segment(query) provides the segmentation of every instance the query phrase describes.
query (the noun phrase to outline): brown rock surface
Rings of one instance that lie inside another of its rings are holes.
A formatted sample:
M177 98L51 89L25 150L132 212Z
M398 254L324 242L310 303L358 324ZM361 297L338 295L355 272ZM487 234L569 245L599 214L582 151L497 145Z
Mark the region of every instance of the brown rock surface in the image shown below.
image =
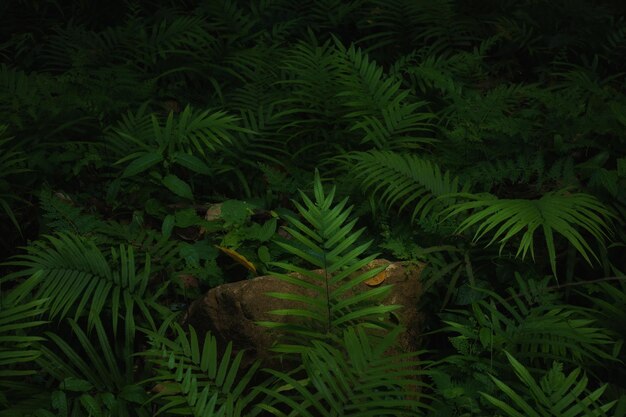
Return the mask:
M228 341L232 341L235 350L248 349L243 364L244 367L257 358L263 360L265 366L274 366L278 365L268 360L271 355L270 348L279 336L278 332L256 324L257 321L270 321L285 322L294 318L270 314L271 310L301 307L297 302L278 299L265 294L269 292L288 292L298 294L306 294L303 288L285 282L274 276L261 276L249 280L225 284L212 289L191 305L186 320L201 334L210 330L218 339L220 346L225 347ZM400 322L406 329L398 339L395 351L399 353L418 350L417 343L421 328L421 316L417 306L422 292L419 276L424 266L412 265L380 259L370 263L365 269L386 264L384 284L394 284L390 293L383 301L384 305L399 304L404 307L394 312ZM365 291L372 287L362 283L354 292Z

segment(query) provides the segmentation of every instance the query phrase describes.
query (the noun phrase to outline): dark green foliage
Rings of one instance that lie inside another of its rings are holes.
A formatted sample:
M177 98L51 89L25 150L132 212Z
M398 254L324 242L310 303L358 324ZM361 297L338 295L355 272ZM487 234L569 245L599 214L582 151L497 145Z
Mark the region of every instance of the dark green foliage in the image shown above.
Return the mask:
M0 416L293 416L625 416L626 231L626 7L616 0L391 0L338 0L92 1L18 0L0 2L0 395ZM275 271L284 280L310 290L316 297L274 292L275 297L301 302L301 307L274 312L299 319L290 324L266 323L287 333L275 350L297 366L292 372L241 366L243 352L179 325L189 304L210 287ZM419 355L386 355L401 330L393 322L395 306L378 305L390 288L385 285L354 295L349 291L379 272L358 270L376 257L423 263L423 348Z

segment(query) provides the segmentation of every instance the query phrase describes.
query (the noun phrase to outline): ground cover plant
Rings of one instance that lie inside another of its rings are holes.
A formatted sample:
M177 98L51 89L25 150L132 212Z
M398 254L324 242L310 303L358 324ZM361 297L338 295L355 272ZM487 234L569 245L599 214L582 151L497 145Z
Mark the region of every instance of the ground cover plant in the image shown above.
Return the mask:
M0 5L0 416L430 416L626 416L626 263L626 6L620 1L562 0L329 0L91 1L19 0ZM320 297L305 299L302 308L278 313L303 318L300 325L282 326L289 336L275 350L299 364L292 372L241 364L242 354L183 323L187 306L204 292L221 284L273 273L289 282L291 272L307 273ZM389 288L381 286L362 296L348 296L346 291L377 273L357 274L360 267L379 257L427 265L422 273L424 326L420 352L385 356L401 330L389 317L394 307L375 303Z

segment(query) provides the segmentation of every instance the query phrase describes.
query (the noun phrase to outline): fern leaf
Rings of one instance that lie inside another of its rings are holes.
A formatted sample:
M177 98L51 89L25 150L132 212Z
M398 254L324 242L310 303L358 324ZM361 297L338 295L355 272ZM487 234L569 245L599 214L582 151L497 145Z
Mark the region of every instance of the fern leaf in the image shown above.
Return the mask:
M598 259L579 229L583 230L602 243L609 233L608 219L615 216L593 196L582 193L571 194L565 190L547 193L538 200L504 199L497 199L490 196L475 197L475 201L456 204L448 209L448 218L468 210L478 209L460 224L458 231L462 232L476 225L477 229L474 238L475 242L490 232L494 232L489 245L499 240L501 252L507 242L523 230L520 244L516 254L525 257L529 250L534 260L534 233L539 227L543 231L552 273L556 276L556 251L554 241L554 231L562 236L591 264L590 254L594 259Z
M358 244L358 239L363 230L352 232L357 220L347 221L352 208L346 208L347 198L334 205L335 188L326 194L323 189L319 175L316 170L314 189L315 202L301 192L302 204L294 202L305 223L294 217L288 217L291 226L285 229L293 237L293 241L277 241L276 243L288 252L321 269L321 271L312 271L287 263L272 263L273 266L281 267L288 272L299 273L301 277L291 276L283 273L274 275L285 281L301 287L310 293L297 298L306 308L272 311L276 314L310 318L314 323L291 324L261 323L274 327L282 328L290 333L310 338L315 334L322 339L327 335L358 322L371 320L399 307L393 306L371 305L372 301L376 300L388 293L392 287L388 286L367 290L359 295L350 294L353 288L380 272L381 268L358 274L358 270L374 260L375 254L359 260L371 243ZM269 295L279 298L296 300L293 296L289 294L277 294L273 293Z
M110 307L114 331L122 313L127 320L133 318L135 307L139 309L148 322L155 326L148 306L154 304L147 293L147 286L150 273L150 257L146 256L144 268L140 273L136 269L133 248L120 245L119 252L112 250L113 261L120 262L116 268L112 268L102 252L89 240L70 234L61 234L57 237L47 236L47 242L38 241L28 248L28 254L18 255L15 260L5 263L9 265L23 267L23 269L8 276L4 280L27 279L21 286L34 291L37 298L47 298L50 318L62 319L72 312L75 318L79 317L88 306L88 321L90 329L98 321L105 307ZM28 291L22 291L20 297L28 296Z
M596 363L614 362L618 360L613 352L616 340L611 332L595 324L590 312L581 307L560 304L554 297L545 294L548 280L543 280L538 287L535 281L525 281L518 275L519 290L512 288L508 290L510 297L506 298L490 290L479 288L475 290L489 297L472 304L471 310L462 314L466 318L458 321L446 320L451 330L467 340L472 340L493 358L498 356L502 351L507 351L524 360L541 362L549 358L581 366ZM537 352L541 352L541 358L537 357Z
M244 352L240 351L236 355L232 355L232 343L228 345L218 358L218 345L215 337L208 332L201 341L194 328L190 327L187 331L177 324L171 325L177 336L173 341L162 336L168 324L166 322L159 332L149 332L153 348L144 354L157 366L157 376L144 382L156 381L167 387L165 391L154 396L151 401L164 403L157 413L168 412L179 414L192 412L194 416L204 416L207 410L215 410L216 415L235 416L234 411L246 409L255 399L259 392L249 390L249 384L260 364L256 362L242 374L240 367Z
M523 395L495 377L491 376L491 378L498 388L511 400L510 404L500 400L486 393L480 393L485 399L510 417L546 417L557 416L580 417L592 416L597 417L606 416L608 411L615 405L616 401L600 404L598 400L607 388L606 384L590 393L587 388L588 381L586 377L579 378L580 368L575 369L567 377L562 373L560 365L556 363L551 371L545 374L540 383L536 382L527 369L510 354L506 352L507 357L518 378L527 387L528 392ZM527 401L528 396L532 402Z
M26 303L14 304L10 297L3 297L0 301L0 378L2 378L0 385L9 385L13 383L7 378L16 377L22 377L36 373L36 371L23 368L23 364L34 361L40 356L40 352L34 345L45 338L24 334L23 331L47 323L47 321L35 320L45 312L45 300L37 300ZM17 369L14 364L22 364Z
M307 378L297 379L287 374L272 370L268 371L291 391L289 396L283 394L279 391L263 387L259 389L292 412L285 415L273 406L262 404L258 406L276 416L292 415L305 416L344 416L349 417L372 416L410 416L421 415L420 410L428 409L427 401L428 396L424 395L417 399L409 399L416 393L413 387L422 385L416 378L425 372L414 370L423 363L415 358L420 352L394 356L386 356L385 352L394 342L401 329L390 332L382 339L376 339L370 336L360 327L351 327L344 329L340 348L322 341L314 341L311 347L304 351L302 356Z
M370 151L368 152L354 152L345 156L344 161L349 167L350 171L360 182L364 188L379 198L385 207L391 207L399 203L399 211L412 207L411 218L413 222L418 216L421 221L437 208L442 206L442 200L438 198L447 194L459 192L460 188L458 178L451 178L450 172L443 172L434 162L408 154L385 151Z

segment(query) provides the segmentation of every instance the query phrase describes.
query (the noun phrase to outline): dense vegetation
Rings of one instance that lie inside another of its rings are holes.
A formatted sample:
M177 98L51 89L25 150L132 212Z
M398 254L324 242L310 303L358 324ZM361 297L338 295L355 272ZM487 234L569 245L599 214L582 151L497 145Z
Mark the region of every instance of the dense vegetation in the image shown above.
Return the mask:
M626 416L626 263L626 7L622 1L558 0L254 0L88 1L23 0L0 2L0 252L0 416L150 416L154 415L231 416ZM271 273L325 269L329 276L311 275L323 287L328 279L353 287L372 275L351 274L374 257L424 263L422 309L426 318L421 353L400 358L383 354L398 334L385 307L375 304L385 287L356 300L325 290L296 314L312 319L286 329L294 338L278 350L302 363L292 374L264 368L239 369L240 353L219 347L213 335L200 336L182 321L187 305L212 286ZM419 371L405 372L410 361Z

